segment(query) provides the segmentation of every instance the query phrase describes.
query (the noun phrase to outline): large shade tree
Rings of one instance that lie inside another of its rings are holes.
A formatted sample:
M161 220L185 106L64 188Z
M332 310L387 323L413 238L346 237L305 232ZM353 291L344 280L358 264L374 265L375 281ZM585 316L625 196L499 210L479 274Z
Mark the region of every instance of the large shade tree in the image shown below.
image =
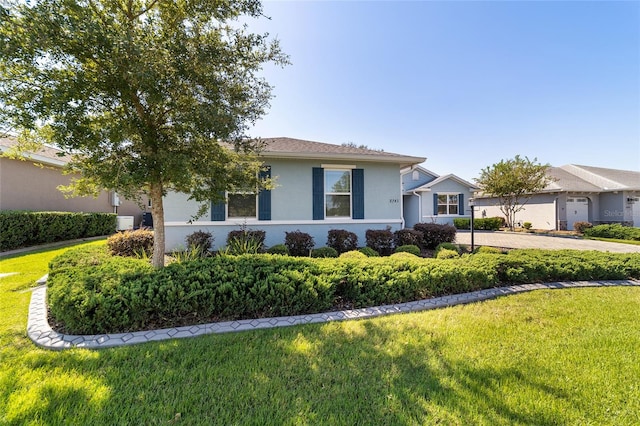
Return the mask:
M544 189L552 180L546 175L550 165L537 163L537 158L531 159L517 155L513 159L503 160L489 167L482 169L480 177L475 180L481 188L481 195L489 196L498 198L499 206L505 216L507 225L510 229L514 230L516 213L522 210L534 194Z
M259 141L244 138L248 127L265 113L271 94L271 87L259 73L266 63L285 65L287 61L276 40L271 40L268 35L251 33L245 22L262 17L262 6L258 0L42 0L27 2L2 2L0 8L0 121L19 131L27 131L31 141L38 139L55 145L74 157L68 167L82 177L75 180L73 188L78 194L86 194L101 188L116 190L127 198L145 194L151 199L155 233L153 263L157 268L163 265L165 251L163 197L169 189L189 193L204 206L207 201L220 198L225 191L259 187L269 183L260 180Z

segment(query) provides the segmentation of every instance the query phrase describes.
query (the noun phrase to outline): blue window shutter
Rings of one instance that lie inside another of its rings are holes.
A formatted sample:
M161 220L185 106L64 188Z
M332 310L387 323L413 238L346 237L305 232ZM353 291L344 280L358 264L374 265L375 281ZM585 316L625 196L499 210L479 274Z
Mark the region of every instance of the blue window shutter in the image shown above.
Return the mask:
M211 202L211 221L225 221L226 217L226 206L225 202ZM221 196L224 197L224 192L221 192Z
M259 192L258 197L258 220L271 220L271 190L266 190L264 189ZM267 169L260 172L260 179L266 179L271 177L271 167L267 165Z
M438 215L438 195L439 194L435 193L433 195L433 215Z
M464 215L465 213L464 194L460 193L458 196L459 204L458 208L459 212L459 215Z
M312 193L313 215L313 220L324 220L324 169L322 168L314 167L312 173Z
M352 169L352 219L364 219L364 169Z

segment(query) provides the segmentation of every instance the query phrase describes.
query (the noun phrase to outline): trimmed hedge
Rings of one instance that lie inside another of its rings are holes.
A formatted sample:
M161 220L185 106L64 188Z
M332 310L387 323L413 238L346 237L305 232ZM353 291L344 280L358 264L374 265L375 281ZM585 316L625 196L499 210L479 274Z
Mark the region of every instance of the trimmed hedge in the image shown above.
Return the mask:
M419 223L414 225L414 229L422 233L423 237L422 242L422 246L427 249L435 249L440 244L444 242L453 242L456 234L456 228L450 225L430 223Z
M116 230L116 215L111 213L89 213L55 212L5 211L0 211L0 252L28 246L75 239L113 234Z
M393 252L394 246L394 235L390 229L384 229L382 230L368 230L365 232L366 242L366 246L374 250L378 253L383 256L388 256Z
M328 230L327 246L332 248L336 250L339 254L357 249L358 245L358 238L356 234L347 230L337 229Z
M500 217L492 217L490 218L474 218L474 230L487 230L496 231L500 229L504 224L504 219ZM454 218L453 223L456 229L466 230L470 230L470 218Z
M513 250L504 255L486 254L466 254L458 258L444 260L419 258L407 253L399 253L386 258L368 258L358 251L344 253L337 259L297 258L268 254L203 258L189 262L172 264L160 270L154 270L145 262L129 258L110 257L103 246L71 250L50 262L48 301L52 316L68 333L100 333L129 331L161 326L166 327L224 320L254 318L322 312L342 306L362 307L404 302L489 288L499 285L570 280L594 280L640 278L640 253L610 253L577 251Z
M617 223L615 224L609 224L599 225L584 229L584 236L588 237L605 238L625 240L629 240L640 241L640 228L632 227L627 227Z

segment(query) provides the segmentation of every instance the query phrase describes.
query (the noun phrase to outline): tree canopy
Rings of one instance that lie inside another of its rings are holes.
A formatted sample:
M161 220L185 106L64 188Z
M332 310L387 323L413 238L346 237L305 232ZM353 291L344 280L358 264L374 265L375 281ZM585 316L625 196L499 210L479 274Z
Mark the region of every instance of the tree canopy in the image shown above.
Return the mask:
M0 121L29 136L55 145L73 157L68 169L80 173L81 178L74 182L74 190L83 195L99 188L116 190L129 198L145 193L151 198L155 229L154 266L162 266L164 255L164 218L162 196L169 190L184 192L201 203L220 198L223 191L269 184L259 180L259 141L245 138L246 131L268 108L272 88L259 73L265 63L285 65L288 59L268 34L253 34L239 19L262 18L262 6L259 0L43 0L30 2L16 2L0 7Z
M480 177L475 180L481 188L482 195L497 197L499 201L500 210L504 213L508 227L513 230L515 223L515 216L517 212L521 211L533 195L546 187L551 181L547 174L550 164L539 164L536 157L532 161L527 157L516 155L514 159L503 160L489 167L482 169Z

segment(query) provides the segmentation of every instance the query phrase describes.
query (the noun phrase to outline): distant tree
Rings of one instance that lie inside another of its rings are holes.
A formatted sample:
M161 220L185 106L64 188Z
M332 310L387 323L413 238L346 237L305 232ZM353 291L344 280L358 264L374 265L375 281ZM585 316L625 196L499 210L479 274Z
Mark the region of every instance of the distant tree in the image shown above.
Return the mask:
M482 170L479 178L474 179L481 188L482 194L498 198L500 207L505 216L507 226L513 231L516 213L521 211L534 194L545 188L552 180L546 175L550 165L537 163L537 157L532 160L516 155L514 159L504 160Z
M262 17L262 6L259 0L37 0L25 1L0 2L0 123L6 123L34 139L53 144L72 156L68 170L81 173L71 188L78 194L92 193L99 188L113 189L130 198L146 193L151 200L155 234L153 266L163 267L165 246L163 196L170 190L188 193L202 204L201 215L208 200L221 200L223 192L269 185L268 181L259 181L259 141L246 139L244 135L249 126L265 113L271 94L271 86L258 74L265 63L287 64L287 59L276 41L270 41L267 34L254 34L237 21L241 16Z
M350 141L351 142L342 143L341 146L346 147L362 149L370 150L374 151L383 152L385 151L382 149L376 149L370 148L366 145L365 144L361 144L359 145L355 143Z

